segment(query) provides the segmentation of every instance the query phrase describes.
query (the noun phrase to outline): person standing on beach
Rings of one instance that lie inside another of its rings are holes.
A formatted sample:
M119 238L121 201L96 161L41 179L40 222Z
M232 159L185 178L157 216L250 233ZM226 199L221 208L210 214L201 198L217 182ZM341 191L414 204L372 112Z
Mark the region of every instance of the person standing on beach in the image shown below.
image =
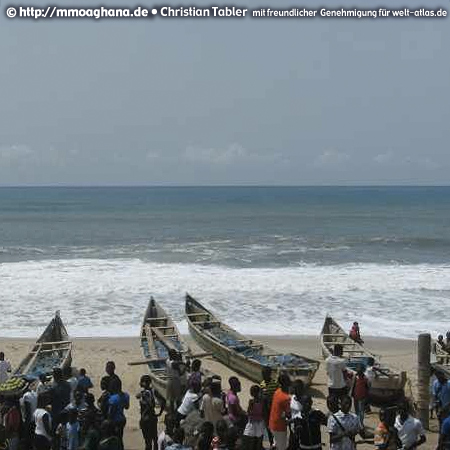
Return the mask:
M139 423L145 443L145 450L157 450L158 442L158 430L157 432L158 419L162 414L164 410L164 401L151 386L151 379L149 375L142 375L140 382L141 391L136 396L140 403L140 423ZM161 406L158 414L156 414L156 410L157 400Z
M319 450L322 448L321 427L322 426L327 424L327 417L322 411L313 409L312 408L313 401L310 395L304 395L301 397L302 411L301 415L293 420L293 432L291 435L291 443L289 448L297 450Z
M51 399L51 406L52 422L55 430L59 422L59 415L70 402L71 390L70 384L63 379L63 371L59 368L55 368L53 371L53 385L50 391Z
M16 399L15 401L8 401L4 404L7 410L5 414L3 419L5 430L6 435L8 439L9 445L8 450L18 450L19 446L20 435L21 427L21 417L20 410L18 406Z
M74 394L77 388L78 384L78 380L76 376L74 374L74 369L69 366L64 368L63 372L63 376L67 381L69 384L71 389L70 398L71 403L75 402L74 401Z
M106 382L107 380L108 385L106 389L111 393L110 385L113 383L117 383L117 381L121 383L121 381L119 377L115 372L116 368L115 362L113 361L108 361L105 367L105 371L107 375L103 378Z
M291 410L291 419L294 420L297 418L301 418L302 414L303 405L302 404L302 399L304 392L304 383L300 379L295 381L293 390L294 390L291 400L290 406Z
M288 442L287 439L287 432L288 422L290 418L290 403L291 399L289 393L291 382L289 375L285 373L281 373L278 378L279 387L274 394L271 409L269 421L269 427L274 437L274 439L277 450L286 450Z
M346 375L347 371L345 359L342 358L343 352L343 348L340 344L335 344L333 351L333 355L330 355L326 360L326 370L328 378L328 388L330 396L335 396L339 398L347 395L348 390L346 380Z
M173 349L169 349L169 356L166 362L167 383L166 396L166 401L167 401L169 410L173 413L175 413L180 403L181 398L183 394L182 393L181 379L182 373L182 362L180 362L177 351Z
M441 426L444 420L450 413L450 382L442 372L436 372L436 379L433 384L432 391L433 389L433 397L436 408L440 426Z
M438 446L437 449L440 450L450 450L450 416L444 420L440 429L439 440Z
M38 396L37 408L33 415L33 419L36 426L35 428L34 445L35 450L50 450L51 446L52 438L52 421L50 415L45 408L46 408L47 404L47 399L45 395Z
M86 394L89 390L89 389L93 388L93 384L90 378L86 374L86 369L82 368L81 368L79 372L77 388Z
M382 408L379 413L379 417L380 421L375 430L374 435L374 443L376 450L397 450L397 433L394 424L395 414L393 408Z
M191 388L192 385L202 385L201 361L202 360L196 359L194 359L191 366L191 373L188 379L188 388Z
M270 430L269 425L269 420L272 402L274 393L278 388L278 381L272 377L272 369L268 366L264 366L262 370L262 375L263 379L260 384L262 391L264 406L264 412L266 431L268 436L269 442L271 447L273 447L274 441L273 436Z
M0 384L1 384L5 383L8 379L11 372L11 365L9 361L5 360L5 356L4 352L0 352Z
M401 445L398 447L406 450L414 449L425 443L426 439L425 432L421 422L417 419L411 416L409 412L410 410L408 402L404 402L399 409L399 413L396 418L395 423L395 427L397 431L399 444Z
M246 450L261 450L265 428L264 415L264 407L261 392L261 388L257 385L253 385L250 390L251 400L250 398L247 411L248 419L244 432L244 441Z
M241 390L241 384L238 378L233 376L229 378L229 384L230 388L226 396L226 402L228 410L228 417L233 427L234 427L242 433L244 429L246 424L247 419L245 411L241 408L240 401L238 394Z
M224 402L222 398L222 392L220 380L212 379L202 398L200 406L200 410L202 415L207 422L212 422L215 431L216 425L218 421L223 419L223 415L225 414L225 409Z
M108 402L108 419L114 427L116 435L119 439L120 450L124 450L123 440L123 436L126 423L126 418L124 412L125 409L129 409L130 403L130 399L128 394L122 391L122 383L118 377L109 382L109 386L111 393Z
M359 364L357 368L357 372L353 382L352 391L352 395L354 403L355 412L359 418L362 425L364 426L365 412L366 405L368 400L369 390L369 383L367 378L365 375L365 371L363 365Z
M328 431L330 435L330 450L356 450L355 438L357 434L364 434L363 428L358 417L354 414L350 412L352 401L349 396L344 396L340 398L340 411L330 416L328 420Z

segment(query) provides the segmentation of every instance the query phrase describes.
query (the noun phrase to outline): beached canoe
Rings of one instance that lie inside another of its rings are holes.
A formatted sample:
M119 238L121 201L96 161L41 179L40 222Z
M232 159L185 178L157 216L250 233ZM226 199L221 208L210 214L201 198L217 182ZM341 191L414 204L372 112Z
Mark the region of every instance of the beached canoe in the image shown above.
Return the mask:
M347 359L347 367L352 370L356 370L359 364L365 368L372 367L371 371L373 375L369 392L370 402L375 405L393 404L404 397L404 389L406 381L406 372L400 372L384 366L380 364L378 357L373 354L362 345L352 340L348 334L344 330L332 317L327 315L320 337L322 352L324 359L328 358L332 353L335 345L340 344L343 348L343 357Z
M450 355L444 347L437 341L437 340L433 342L432 347L432 354L434 355L436 363L443 366L449 366L449 370L450 368Z
M38 378L40 374L51 375L54 368L58 367L62 369L67 366L71 365L72 357L71 359L72 343L70 340L66 329L60 317L59 312L56 312L55 316L51 321L26 357L22 361L16 369L12 373L12 377L0 386L0 396L16 398L20 397L30 384Z
M172 319L158 303L152 297L145 313L141 329L141 346L143 354L147 362L153 386L163 398L166 398L167 382L167 372L166 363L168 356L169 349L173 348L182 354L183 358L195 358L194 354L182 337L176 325ZM202 367L201 371L204 377L214 377L220 380L220 377L207 370Z
M54 368L63 368L71 365L72 359L71 353L73 344L61 319L59 311L57 311L54 317L46 328L29 353L22 361L14 372L15 376L25 376L28 378L36 378L43 373L51 375Z
M186 294L186 301L185 310L190 333L199 345L206 351L212 353L215 358L233 370L240 373L256 383L262 381L262 368L269 365L275 374L282 372L288 373L293 381L300 378L306 386L310 384L319 367L318 361L291 353L284 353L276 351L259 342L242 335L219 320L208 310L188 294Z

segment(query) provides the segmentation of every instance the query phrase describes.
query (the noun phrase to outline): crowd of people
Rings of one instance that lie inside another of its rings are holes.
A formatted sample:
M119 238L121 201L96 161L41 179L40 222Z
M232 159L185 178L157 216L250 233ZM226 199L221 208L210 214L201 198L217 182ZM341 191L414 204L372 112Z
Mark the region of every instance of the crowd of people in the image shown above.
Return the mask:
M102 395L96 400L91 391L94 385L84 369L80 369L76 376L73 369L68 367L63 370L54 368L50 382L46 374L40 374L37 381L30 384L20 398L14 397L0 398L0 450L51 450L123 450L123 432L126 422L124 411L129 407L129 395L122 391L122 382L115 372L115 364L111 361L106 364L106 374L101 381Z
M405 401L395 407L380 409L378 425L373 433L368 433L364 423L370 380L362 367L358 367L349 383L349 371L342 356L342 347L336 344L333 355L326 360L329 392L326 412L315 408L313 400L300 380L293 380L285 373L274 373L269 366L264 368L261 382L250 387L248 404L241 405L241 382L236 376L230 377L225 388L221 378L202 370L201 361L185 362L176 351L171 351L166 362L167 387L165 397L153 387L150 375L141 376L138 393L135 398L140 408L140 427L145 444L145 450L261 450L268 447L279 450L319 450L328 442L330 450L355 450L357 439L367 439L369 434L375 448L380 450L403 449L414 449L426 442L425 432L419 420L413 417L409 403ZM0 399L0 449L15 450L124 450L123 436L126 423L126 411L130 405L130 395L122 390L122 383L113 361L109 361L105 368L106 375L100 381L101 394L96 399L92 393L93 382L83 368L76 372L72 368L54 369L50 382L44 373L18 399ZM437 407L441 433L439 443L439 450L450 450L450 382L441 374L437 374L433 387L433 397ZM162 415L165 429L157 430ZM8 377L8 364L1 364L5 368Z

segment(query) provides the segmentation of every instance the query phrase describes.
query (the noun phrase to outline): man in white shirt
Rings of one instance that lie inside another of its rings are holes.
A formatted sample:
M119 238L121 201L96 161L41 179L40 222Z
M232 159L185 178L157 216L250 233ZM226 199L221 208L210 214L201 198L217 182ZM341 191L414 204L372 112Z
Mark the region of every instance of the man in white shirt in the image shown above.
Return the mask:
M395 427L397 431L398 437L402 445L401 449L407 450L414 449L426 442L426 438L424 429L420 421L409 414L409 405L405 402L399 409L399 413L396 418L395 423Z
M326 360L326 370L328 378L328 387L330 396L341 397L347 394L348 390L345 375L347 370L346 365L346 360L342 358L343 352L343 347L337 343L334 347L333 355L329 356Z
M5 356L3 352L0 352L0 384L1 384L5 383L8 379L9 378L9 374L11 371L11 367L10 362L5 360Z
M178 423L182 420L186 418L190 413L199 407L199 401L200 399L199 394L201 390L201 385L194 384L186 393L180 406L177 411L176 420Z

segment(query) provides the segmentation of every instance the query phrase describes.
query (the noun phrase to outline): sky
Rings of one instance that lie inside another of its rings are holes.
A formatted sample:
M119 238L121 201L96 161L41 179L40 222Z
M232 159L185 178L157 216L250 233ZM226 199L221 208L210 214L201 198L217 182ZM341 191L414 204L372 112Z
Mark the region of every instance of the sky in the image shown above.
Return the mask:
M2 0L0 10L0 185L291 185L450 184L449 130L450 126L450 19L338 19L334 18L232 19L144 19L61 20L6 19L5 8L19 3L14 0L7 4ZM217 4L257 8L311 7L414 8L425 4L415 0L351 0L295 0L245 0L239 3L223 2ZM58 0L60 7L98 7L96 0ZM110 1L102 4L116 7L155 6L150 2L139 3ZM427 0L427 8L442 7L450 11L450 0ZM47 6L42 0L32 0L24 5ZM212 5L201 1L192 5L200 7Z

